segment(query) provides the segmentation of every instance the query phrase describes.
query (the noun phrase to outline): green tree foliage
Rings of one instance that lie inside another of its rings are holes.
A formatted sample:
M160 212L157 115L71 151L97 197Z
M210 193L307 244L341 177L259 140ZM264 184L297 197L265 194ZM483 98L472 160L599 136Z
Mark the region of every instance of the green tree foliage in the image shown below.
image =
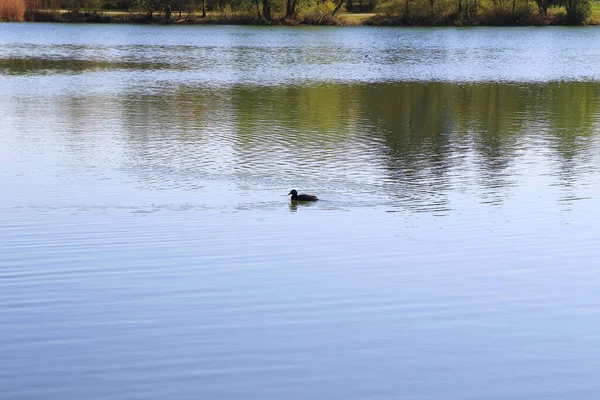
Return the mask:
M566 23L573 25L580 25L586 22L590 18L591 14L591 0L565 0L566 16Z
M321 24L326 24L330 25L335 24L335 13L337 4L332 0L327 0L323 1L319 0L305 0L301 4L298 11L298 18L302 23L318 25Z
M138 9L143 10L146 14L147 12L148 17L153 18L155 12L159 10L161 10L160 9L162 5L162 0L134 0L134 1L133 5L137 7Z
M379 16L392 24L425 25L453 24L457 25L468 24L499 25L541 25L553 22L564 22L577 25L587 22L591 15L591 0L380 0L375 9ZM554 12L552 16L548 16L549 7L564 7L565 12Z
M222 18L231 21L242 20L247 21L252 20L270 23L285 21L289 23L328 24L337 24L335 13L342 10L348 0L302 0L28 0L31 9L59 9L68 10L74 13L85 12L100 10L128 10L132 12L134 19L136 15L143 14L148 20L163 19L190 19L207 16L216 19ZM49 6L48 2L58 2L54 7Z

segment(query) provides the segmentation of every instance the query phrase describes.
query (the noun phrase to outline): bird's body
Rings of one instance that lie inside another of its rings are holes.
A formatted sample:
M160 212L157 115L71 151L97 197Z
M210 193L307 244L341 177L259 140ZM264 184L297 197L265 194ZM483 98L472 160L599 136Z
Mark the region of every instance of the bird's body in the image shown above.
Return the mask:
M317 201L318 199L317 197L312 195L302 194L298 195L297 191L292 189L288 195L292 195L291 200L294 201Z

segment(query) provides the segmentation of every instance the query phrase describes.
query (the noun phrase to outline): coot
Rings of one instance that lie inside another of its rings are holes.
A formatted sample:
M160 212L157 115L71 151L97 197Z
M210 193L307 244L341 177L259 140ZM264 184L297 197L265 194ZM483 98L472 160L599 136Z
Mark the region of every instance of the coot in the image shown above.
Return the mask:
M297 191L292 189L288 195L292 195L291 200L294 201L317 201L318 199L317 197L312 195L302 194L298 195Z

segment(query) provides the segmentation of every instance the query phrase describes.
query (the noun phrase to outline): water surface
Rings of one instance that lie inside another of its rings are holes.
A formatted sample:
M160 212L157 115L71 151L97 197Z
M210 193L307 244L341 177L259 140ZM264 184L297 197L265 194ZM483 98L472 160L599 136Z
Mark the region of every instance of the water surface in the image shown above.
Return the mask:
M600 30L576 28L440 29L103 26L56 24L0 24L0 237L0 388L9 399L317 398L374 399L596 399L600 391L596 368L599 355L598 283L599 166ZM293 205L285 195L293 188L321 197L318 203Z

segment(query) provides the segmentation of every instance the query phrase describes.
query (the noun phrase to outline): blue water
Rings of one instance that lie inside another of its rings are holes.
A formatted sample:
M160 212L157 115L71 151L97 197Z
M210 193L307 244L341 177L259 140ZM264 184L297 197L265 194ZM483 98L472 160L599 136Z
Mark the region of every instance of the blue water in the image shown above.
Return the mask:
M600 282L598 139L600 93L599 30L579 28L444 29L322 28L0 24L0 346L0 399L223 399L596 399L600 393L596 367L600 354L597 286ZM317 203L292 204L286 194L292 189L320 196Z

